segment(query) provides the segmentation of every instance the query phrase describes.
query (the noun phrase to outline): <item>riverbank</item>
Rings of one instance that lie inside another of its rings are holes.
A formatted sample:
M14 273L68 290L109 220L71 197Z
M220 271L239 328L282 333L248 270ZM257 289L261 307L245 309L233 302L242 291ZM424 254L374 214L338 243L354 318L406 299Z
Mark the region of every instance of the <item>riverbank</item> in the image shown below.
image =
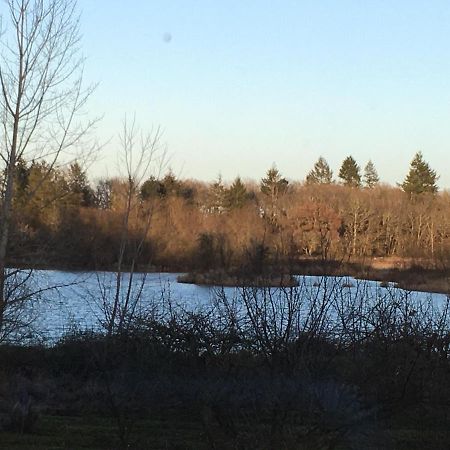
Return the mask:
M384 283L394 283L396 287L406 290L435 293L450 294L450 271L443 268L434 267L423 261L418 261L419 265L413 260L395 258L376 258L369 260L348 262L327 260L323 261L315 259L305 259L297 262L288 267L269 267L265 269L266 275L243 275L236 271L228 272L222 271L192 272L179 276L177 281L181 283L189 283L201 285L276 287L292 287L298 285L294 275L321 276L351 276L357 279L377 281Z
M408 259L409 258L373 258L356 261L320 261L312 259L306 259L295 264L293 269L295 274L305 275L324 276L328 275L335 276L351 276L357 279L366 280L378 281L386 283L394 283L395 286L405 290L446 294L450 294L450 270L443 265L438 265L429 261Z
M359 279L393 283L398 287L406 290L446 294L450 294L450 271L446 264L425 260L406 258L392 258L370 258L349 261L327 260L322 260L315 258L303 258L291 263L280 266L268 265L264 270L265 275L239 274L238 269L198 271L190 267L175 265L169 265L159 266L151 264L140 264L135 267L134 273L158 273L163 272L182 273L177 282L202 285L287 287L296 286L296 281L291 275L335 276L350 276ZM100 271L115 272L116 268L112 266L95 266L63 265L46 263L26 264L18 261L10 267L26 269L47 270L58 270L70 272ZM123 267L122 272L130 271L130 267Z

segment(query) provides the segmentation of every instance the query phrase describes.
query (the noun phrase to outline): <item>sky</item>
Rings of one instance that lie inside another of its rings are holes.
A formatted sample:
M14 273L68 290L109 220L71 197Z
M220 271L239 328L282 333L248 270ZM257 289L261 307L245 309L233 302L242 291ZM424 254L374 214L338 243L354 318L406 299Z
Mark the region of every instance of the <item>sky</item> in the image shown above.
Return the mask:
M226 1L212 0L79 0L83 51L86 57L85 81L100 83L89 102L89 113L104 116L96 128L100 139L106 144L99 159L91 168L92 176L113 175L121 168L116 164L120 146L116 138L125 115L133 115L144 131L161 126L172 170L181 177L211 181L221 174L226 181L240 176L244 179L259 180L274 163L287 179L302 181L320 155L325 157L336 175L344 158L351 154L362 168L372 159L383 182L393 184L403 181L415 152L419 151L440 176L440 188L450 188L449 157L450 139L450 2L418 0L307 0L230 0Z

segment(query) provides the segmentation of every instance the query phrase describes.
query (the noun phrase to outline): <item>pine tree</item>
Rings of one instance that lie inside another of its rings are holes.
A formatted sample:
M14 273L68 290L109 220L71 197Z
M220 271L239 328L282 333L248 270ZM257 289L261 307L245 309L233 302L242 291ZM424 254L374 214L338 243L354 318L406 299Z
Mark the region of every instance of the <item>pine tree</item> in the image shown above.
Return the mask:
M343 162L338 175L343 181L343 185L351 187L360 187L361 183L360 169L356 162L352 156L348 156Z
M221 213L224 209L226 197L226 190L224 186L222 181L222 177L219 175L218 179L213 183L209 189L208 194L208 204L207 208L210 213Z
M315 164L313 169L309 172L306 178L306 184L332 184L332 179L333 173L328 164L326 160L321 156Z
M277 222L277 218L280 214L279 201L280 197L286 193L288 188L288 182L281 174L275 166L274 166L267 171L266 177L261 180L260 187L261 192L264 194L265 198L263 202L264 215L272 226L276 228Z
M369 160L364 169L364 183L367 188L371 189L376 186L379 182L379 177L377 172L375 166L371 160Z
M31 163L28 174L27 191L29 199L24 206L22 212L27 219L27 221L33 228L37 228L43 225L55 228L59 225L62 215L75 206L79 205L80 197L78 194L74 194L69 185L66 174L63 170L53 167L45 161Z
M26 201L27 194L25 196L27 189L28 185L28 181L30 169L26 161L22 158L18 158L15 175L15 196L14 200L19 202L20 205L22 201Z
M171 169L164 177L161 182L161 196L169 196L173 195L174 196L179 195L181 188L181 184Z
M94 205L94 193L89 184L86 172L82 168L76 161L70 165L68 173L68 185L71 192L74 196L78 197L78 201L80 205L86 207Z
M417 152L411 162L409 172L401 186L405 192L411 194L432 193L436 193L438 190L436 183L439 178L434 170L431 169L428 163L424 161L423 156L421 152Z
M162 197L166 194L165 188L162 182L155 177L151 175L142 185L140 191L141 198L144 200L147 200L151 198Z
M246 187L238 176L230 187L226 192L226 202L225 200L226 206L230 209L235 209L242 208L245 204L248 199L248 193Z
M268 196L273 200L276 200L278 197L286 192L288 187L288 181L284 178L281 175L277 168L274 166L267 171L266 177L261 180L260 189L262 193Z

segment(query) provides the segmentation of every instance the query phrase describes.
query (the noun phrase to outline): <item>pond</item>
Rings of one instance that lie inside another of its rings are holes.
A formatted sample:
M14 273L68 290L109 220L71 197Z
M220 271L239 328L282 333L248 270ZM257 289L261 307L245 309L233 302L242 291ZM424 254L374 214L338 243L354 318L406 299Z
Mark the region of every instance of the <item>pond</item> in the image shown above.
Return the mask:
M52 270L34 270L27 281L31 291L38 292L31 316L34 332L45 341L53 341L73 329L88 330L99 330L105 321L105 310L113 300L116 289L116 274L111 272L71 272ZM302 301L307 301L310 306L313 302L323 308L323 303L327 303L327 313L332 319L342 310L346 310L347 318L349 309L360 312L377 302L393 301L400 302L407 300L408 304L439 310L445 307L448 297L443 294L404 291L396 288L391 284L385 286L375 281L357 280L351 277L332 277L298 276L299 287L292 290L274 288L256 291L248 290L245 296L254 295L255 300L262 292L269 293L270 297L278 295L278 304L282 305L292 292ZM177 282L178 273L135 273L130 281L130 274L125 273L121 280L121 300L122 304L129 288L130 298L136 300L136 311L142 311L169 301L172 308L180 307L191 310L206 308L213 304L218 295L239 302L243 301L243 292L242 288L202 286Z

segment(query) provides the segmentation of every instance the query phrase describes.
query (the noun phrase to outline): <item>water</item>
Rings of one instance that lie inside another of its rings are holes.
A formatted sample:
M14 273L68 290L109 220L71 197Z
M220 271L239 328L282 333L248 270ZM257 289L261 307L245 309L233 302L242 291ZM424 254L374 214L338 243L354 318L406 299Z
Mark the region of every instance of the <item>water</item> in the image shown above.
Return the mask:
M45 341L53 341L72 329L91 330L98 330L105 321L105 313L108 309L105 305L111 304L116 288L116 274L109 272L70 272L51 270L37 270L32 272L28 284L31 290L39 293L33 307L33 330ZM338 311L345 309L347 315L350 308L356 311L368 310L373 303L407 298L409 305L425 305L429 308L442 308L446 303L447 297L442 294L403 291L395 288L391 285L386 288L381 286L379 282L357 280L351 277L331 277L299 276L298 298L306 299L311 304L317 301L317 305L323 305L323 299L332 298L325 313L329 315L329 320L335 320ZM143 311L165 302L175 307L180 306L186 309L209 307L218 293L218 288L176 282L178 273L151 273L149 274L134 274L129 297L136 300L137 311ZM227 287L220 291L230 299L242 299L242 289ZM122 281L121 301L123 304L130 279L130 274L124 274ZM280 289L271 288L268 292L272 294L283 293ZM287 296L285 289L284 294L279 296L280 306L283 302L283 295Z
M38 312L34 326L39 332L50 339L57 337L74 328L85 330L99 330L105 319L105 311L112 302L116 291L116 274L111 272L65 272L53 271L35 271L34 276L40 286L51 288L41 296L38 305ZM214 289L210 287L203 287L190 284L177 283L178 273L156 273L142 274L133 274L130 299L136 300L137 307L142 310L169 300L174 306L181 305L190 308L200 308L210 303L214 294ZM129 274L125 273L122 278L121 299L122 304L127 291L130 278Z

